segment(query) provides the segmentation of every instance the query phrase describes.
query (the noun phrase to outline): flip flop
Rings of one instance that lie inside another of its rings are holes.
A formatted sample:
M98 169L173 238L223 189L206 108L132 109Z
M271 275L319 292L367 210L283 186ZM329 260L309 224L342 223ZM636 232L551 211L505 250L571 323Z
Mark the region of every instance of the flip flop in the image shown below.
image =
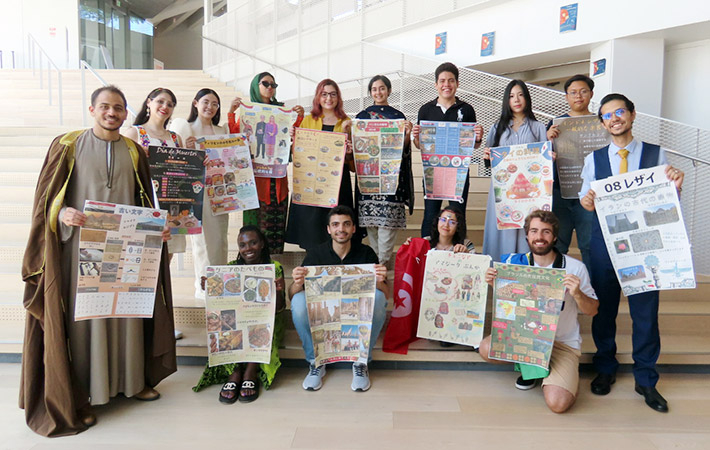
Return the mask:
M226 404L231 404L235 403L238 399L239 393L234 391L238 390L237 389L237 382L227 381L222 387L219 394L219 401ZM224 392L232 392L235 394L230 398L225 397L221 394Z
M257 382L250 380L244 380L241 385L239 396L239 401L245 403L252 402L258 398L259 394L259 387ZM246 390L244 389L249 389L254 390L254 394L250 395L242 395L242 390Z

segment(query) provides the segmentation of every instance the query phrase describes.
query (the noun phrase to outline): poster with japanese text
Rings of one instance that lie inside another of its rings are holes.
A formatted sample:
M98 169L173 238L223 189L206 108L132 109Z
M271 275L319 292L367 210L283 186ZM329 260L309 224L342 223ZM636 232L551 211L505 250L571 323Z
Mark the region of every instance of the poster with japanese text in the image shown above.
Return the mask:
M232 212L259 208L259 204L250 153L243 133L230 135L216 135L199 137L196 142L206 151L208 160L205 179L206 195L209 200L213 215L226 214Z
M540 209L550 212L552 205L552 193L553 183L551 142L547 141L535 143L491 148L491 172L494 195L498 230L523 228L524 219L530 212Z
M358 185L361 193L375 195L379 194L386 195L392 195L396 193L398 182L405 136L404 120L373 120L355 119L353 130L353 153L356 169Z
M560 7L560 27L559 32L562 33L568 32L576 30L578 10L578 3L568 5Z
M489 56L493 55L495 44L495 32L490 32L482 34L481 39L481 44L480 57Z
M297 204L329 208L336 206L338 201L340 186L344 171L345 149L347 134L296 128L294 143L293 172L293 186L292 201Z
M691 250L675 184L666 178L664 165L613 176L590 184L595 193L595 207L606 246L624 295L630 295L654 290L691 289L696 286Z
M376 285L375 265L367 265L321 266L307 267L308 271L305 282L306 307L313 341L316 366L341 361L352 361L367 364L372 330Z
M475 123L457 122L443 122L421 121L421 126L419 138L423 167L425 190L425 199L463 201L463 191L468 175L468 170L474 150L476 137L474 129Z
M491 335L490 358L505 361L528 364L547 369L553 345L560 313L562 309L565 289L563 279L566 273L565 269L542 268L524 265L516 265L493 263L497 273L494 285Z
M205 155L204 151L169 147L149 146L149 159L152 182L160 207L168 212L167 222L172 234L202 234L202 214L204 190L205 169L203 161Z
M206 295L206 315L208 358L210 367L231 363L246 362L270 363L272 340L274 330L275 308L276 303L275 266L271 263L261 265L243 265L209 266L206 269L205 291Z
M584 163L584 159L588 154L609 144L610 136L596 116L589 115L576 117L555 118L552 123L558 126L559 134L554 141L555 160L562 198L569 199L577 199L582 185L581 173Z
M162 210L86 200L83 211L87 218L85 224L80 228L79 265L74 320L81 320L101 318L151 318L153 314L163 241L162 233L166 223L167 212Z
M478 347L483 336L488 285L485 281L485 271L490 267L491 256L431 250L427 255L421 298L417 337L471 346Z
M291 139L289 130L299 116L292 110L279 106L256 103L242 103L239 108L240 130L246 137L253 159L253 168L255 177L272 178L282 178L286 176L291 146Z

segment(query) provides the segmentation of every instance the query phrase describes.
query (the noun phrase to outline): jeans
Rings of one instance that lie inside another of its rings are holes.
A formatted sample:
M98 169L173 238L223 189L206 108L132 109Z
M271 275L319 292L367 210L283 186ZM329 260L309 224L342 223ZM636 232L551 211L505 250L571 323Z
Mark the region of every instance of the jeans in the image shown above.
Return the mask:
M561 193L559 189L553 189L553 211L559 220L559 231L556 246L557 250L563 254L567 254L571 241L573 230L576 230L577 239L577 243L582 255L582 260L587 269L591 273L590 242L592 231L592 221L595 220L594 213L586 210L582 207L579 199L565 199L561 197Z
M315 356L311 332L306 305L305 291L300 291L291 298L291 312L294 325L301 340L306 359L311 364L315 364ZM370 346L368 354L368 363L372 358L372 351L384 324L386 316L386 309L387 299L382 291L376 290L375 300L371 333Z
M425 207L423 220L421 228L421 237L423 238L431 235L432 225L440 213L443 200L424 200ZM464 215L466 215L466 207L470 184L470 178L467 177L462 193L463 203L453 202L455 201L449 201L449 205L453 205L461 209Z

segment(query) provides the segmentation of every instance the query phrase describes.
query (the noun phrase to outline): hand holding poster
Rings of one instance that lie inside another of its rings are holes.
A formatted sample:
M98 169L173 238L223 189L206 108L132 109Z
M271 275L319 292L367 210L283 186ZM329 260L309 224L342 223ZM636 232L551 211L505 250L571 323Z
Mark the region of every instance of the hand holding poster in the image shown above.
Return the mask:
M332 266L315 266L307 267L308 271L305 282L306 305L314 348L316 366L339 361L353 361L366 364L369 352L376 287L376 278L374 264L362 265Z
M491 173L495 199L497 226L499 230L508 229L523 228L524 219L531 212L539 209L550 211L552 204L552 184L553 186L551 143L548 141L536 143L491 148Z
M562 198L569 199L577 199L582 185L581 173L584 163L584 158L590 153L609 144L610 136L597 117L592 115L586 116L555 118L552 123L558 127L559 135L554 140L554 150L556 154L555 164L556 163Z
M289 130L298 117L293 110L279 106L256 103L241 103L240 108L240 130L246 137L253 159L254 176L266 178L282 178L286 176L291 146L291 141Z
M205 155L204 151L169 147L149 146L149 160L152 179L160 207L168 212L167 222L172 234L202 234L202 210L204 190L205 168L203 163Z
M166 223L166 212L161 210L87 200L84 206L84 213L87 217L85 224L80 229L79 266L74 320L117 317L152 318L162 247L162 233Z
M293 170L293 188L292 201L297 204L330 208L337 206L341 181L343 175L345 155L345 146L347 135L343 133L338 133L296 128L294 147Z
M359 189L364 194L373 194L392 195L396 193L402 157L405 131L404 126L405 120L370 120L358 119L354 121L353 134L353 149Z
M206 192L214 216L242 210L258 209L259 205L250 154L243 134L233 134L231 135L222 135L204 136L197 139L198 144L206 151L208 159L205 181L207 188Z
M485 281L485 273L491 262L490 256L465 253L455 253L447 251L430 251L427 256L421 300L417 337L425 338L478 347L483 336L488 285Z
M528 364L548 369L558 321L563 303L565 288L562 282L566 273L565 269L556 269L494 263L497 274L494 287L492 333L489 357L498 360Z
M421 121L420 141L425 187L425 199L463 201L463 190L469 175L468 171L475 146L475 123L455 122L441 122Z
M665 165L614 176L590 183L595 193L595 207L606 246L624 295L630 295L653 290L691 289L696 287L691 251L675 185L665 175Z
M274 330L275 306L276 302L275 269L273 264L256 265L207 266L206 271L206 314L209 367L230 363L247 362L269 363Z

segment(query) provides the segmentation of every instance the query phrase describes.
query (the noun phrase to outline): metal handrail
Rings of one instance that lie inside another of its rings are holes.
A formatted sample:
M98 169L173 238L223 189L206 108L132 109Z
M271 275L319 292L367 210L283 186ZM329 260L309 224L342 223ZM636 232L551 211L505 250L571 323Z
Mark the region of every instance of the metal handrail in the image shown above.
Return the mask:
M42 55L46 58L48 63L47 68L48 93L49 105L53 105L52 98L52 81L51 72L52 66L57 71L58 88L59 125L63 125L63 113L62 82L62 76L61 71L48 54L34 37L28 33L28 49L30 57L29 59L32 72L34 77L36 72L35 57L35 48L39 50L38 66L39 66L40 89L44 89L43 76Z
M84 126L88 126L87 115L88 107L86 103L87 96L86 93L85 70L89 70L98 80L103 86L108 86L109 84L104 78L100 76L96 70L87 62L84 60L80 60L81 78L81 87L82 109L83 113L82 120ZM126 105L127 110L129 113L129 117L135 118L137 114L135 112L129 105Z

